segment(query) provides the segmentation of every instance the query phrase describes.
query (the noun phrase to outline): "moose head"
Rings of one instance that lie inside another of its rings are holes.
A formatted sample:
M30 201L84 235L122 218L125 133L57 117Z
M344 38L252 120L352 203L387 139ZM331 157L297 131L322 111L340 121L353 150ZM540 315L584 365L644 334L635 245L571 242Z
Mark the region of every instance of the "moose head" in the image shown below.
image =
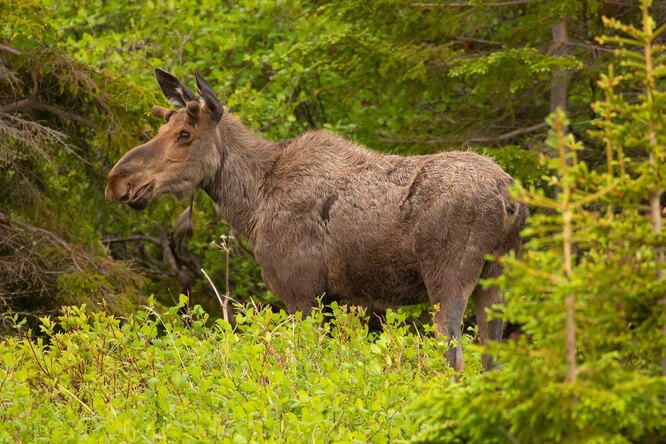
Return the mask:
M200 99L188 88L172 75L156 68L155 75L162 90L169 101L177 110L156 106L150 110L154 116L165 120L156 137L144 144L132 149L121 158L109 173L105 196L108 201L119 201L137 210L142 210L158 195L170 193L180 199L193 196L210 170L210 165L218 165L220 161L220 150L215 148L219 140L218 125L223 115L224 109L208 82L196 71L195 75L197 89L202 98Z

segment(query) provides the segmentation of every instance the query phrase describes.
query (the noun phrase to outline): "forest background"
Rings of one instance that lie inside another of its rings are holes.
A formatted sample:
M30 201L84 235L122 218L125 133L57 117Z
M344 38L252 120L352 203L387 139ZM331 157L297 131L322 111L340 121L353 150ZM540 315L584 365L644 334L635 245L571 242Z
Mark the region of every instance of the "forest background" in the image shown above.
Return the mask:
M384 415L384 425L393 423L395 438L458 442L658 442L665 428L659 406L665 395L663 247L661 224L664 146L666 142L664 45L665 2L577 0L447 1L171 1L152 2L2 0L0 49L0 273L0 334L7 338L2 346L22 350L33 359L4 358L9 375L30 364L47 386L59 387L40 358L59 351L24 334L29 327L49 338L91 321L101 333L115 335L114 314L140 330L148 325L177 337L191 335L207 347L258 322L279 328L287 318L279 301L266 290L255 262L240 239L232 243L229 257L218 241L229 230L202 193L195 199L194 238L182 243L173 237L173 220L188 205L164 196L140 214L103 201L103 191L109 167L127 150L151 138L159 124L148 115L152 104L166 104L153 77L154 68L166 69L188 84L196 68L208 79L228 108L258 133L274 141L286 140L310 128L328 128L379 151L415 155L453 149L469 149L489 155L521 183L514 195L533 206L523 258L506 257L507 274L497 282L506 292L507 304L502 315L516 327L513 339L492 351L506 367L483 377L472 365L464 383L452 384L446 371L416 366L413 374L399 367L393 396L431 407ZM407 317L420 309L388 315L385 333L368 334L363 315L340 308L336 332L351 322L347 335L364 337L359 353L393 356L396 335L442 366L441 345L429 333L426 316ZM171 322L152 315L169 306L200 320L197 303L217 318L220 306L201 268L238 303L233 329L193 331L191 320L180 325L173 309ZM95 406L95 395L76 384L63 386L80 402L75 416L106 410ZM158 401L179 399L178 388L166 394L155 388L158 417L180 412ZM17 426L4 437L27 439L45 431ZM321 344L340 335L318 337L318 324L303 324L310 339ZM36 383L27 398L37 416L42 394ZM25 410L25 405L5 400L0 414ZM443 391L413 386L421 378L448 388ZM289 404L296 422L306 427L302 409ZM343 419L328 411L320 420L334 426ZM341 440L358 438L353 433L367 424L360 419ZM162 422L149 421L151 433L168 433ZM379 422L372 406L358 412ZM246 303L272 308L272 312L240 307ZM395 356L382 366L387 373L396 365ZM203 439L222 436L204 428ZM135 393L153 392L148 381ZM416 329L407 328L406 320L422 322ZM86 310L61 308L85 303ZM64 362L64 375L77 366ZM264 423L265 437L276 431ZM379 433L365 438L382 442ZM177 355L186 370L190 362Z

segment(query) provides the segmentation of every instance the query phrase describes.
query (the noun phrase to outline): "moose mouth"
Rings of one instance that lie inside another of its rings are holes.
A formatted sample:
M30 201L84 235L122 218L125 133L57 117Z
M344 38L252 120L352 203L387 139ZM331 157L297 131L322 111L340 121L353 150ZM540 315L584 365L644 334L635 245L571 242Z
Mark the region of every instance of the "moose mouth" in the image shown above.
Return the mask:
M126 204L133 209L139 211L144 209L148 205L151 200L152 196L152 192L154 187L154 181L146 184L137 189L132 198Z

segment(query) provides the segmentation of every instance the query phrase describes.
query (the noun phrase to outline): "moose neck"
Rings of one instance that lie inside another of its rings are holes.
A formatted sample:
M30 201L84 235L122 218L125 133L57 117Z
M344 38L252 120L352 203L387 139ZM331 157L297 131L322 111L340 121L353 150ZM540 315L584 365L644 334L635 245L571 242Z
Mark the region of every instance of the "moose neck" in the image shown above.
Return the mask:
M274 144L260 137L247 128L234 116L225 114L220 122L215 142L221 159L214 174L202 182L201 187L215 202L220 215L239 234L252 242L254 238L253 234L257 219L257 213L261 203L260 187L266 174L275 162L278 152L274 149Z

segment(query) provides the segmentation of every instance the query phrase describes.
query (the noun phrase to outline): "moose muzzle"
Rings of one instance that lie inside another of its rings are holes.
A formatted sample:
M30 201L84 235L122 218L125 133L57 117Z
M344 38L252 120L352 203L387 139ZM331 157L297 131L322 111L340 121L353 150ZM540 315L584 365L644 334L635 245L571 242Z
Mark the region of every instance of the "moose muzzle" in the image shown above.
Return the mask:
M131 207L138 210L145 208L150 201L152 197L155 182L146 177L142 172L145 172L146 158L146 151L145 146L140 146L129 151L109 172L107 185L105 191L105 197L107 201L118 201Z

